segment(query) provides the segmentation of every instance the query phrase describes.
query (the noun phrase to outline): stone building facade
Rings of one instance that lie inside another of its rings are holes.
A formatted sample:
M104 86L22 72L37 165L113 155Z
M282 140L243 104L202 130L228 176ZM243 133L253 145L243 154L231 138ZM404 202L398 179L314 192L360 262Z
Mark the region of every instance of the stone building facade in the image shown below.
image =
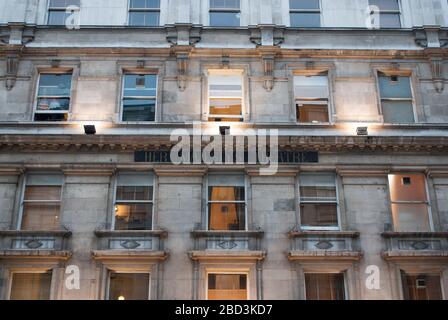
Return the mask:
M448 67L448 3L444 0L290 0L141 0L61 1L39 0L0 0L0 245L0 299L330 299L448 299ZM208 135L220 135L223 129L233 137L248 129L278 130L279 151L289 159L281 162L275 175L260 175L260 164L171 164L163 157L175 143L169 138L175 128L191 132L197 122Z

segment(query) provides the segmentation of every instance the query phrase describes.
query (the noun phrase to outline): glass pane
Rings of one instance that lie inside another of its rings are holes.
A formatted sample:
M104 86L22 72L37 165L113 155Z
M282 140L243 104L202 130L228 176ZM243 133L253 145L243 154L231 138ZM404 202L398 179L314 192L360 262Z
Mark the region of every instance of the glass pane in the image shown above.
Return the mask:
M297 105L297 113L298 117L297 121L303 123L316 123L329 122L328 108L328 104L322 105L302 104L304 105Z
M390 174L388 177L389 183L391 202L402 201L420 201L424 202L428 201L426 189L426 180L425 175L421 174Z
M301 186L300 189L301 201L337 201L336 190L337 189L333 186Z
M394 226L395 231L402 232L426 232L431 231L429 220L429 213L427 204L392 204L392 210Z
M307 300L344 300L345 296L344 275L341 273L334 274L330 273L327 274L307 273L305 275L306 292L306 296Z
M48 21L48 25L51 25L55 26L59 25L62 26L66 25L66 21L67 19L71 14L64 11L49 11Z
M139 9L152 8L152 9L156 8L160 8L160 0L131 0L130 4L130 8L135 9Z
M141 75L129 74L124 77L125 84L124 82L124 94L123 92L124 97L155 97L156 95L157 79L157 75L152 74L146 75Z
M152 200L153 196L153 187L147 186L119 186L121 187L117 187L117 191L116 198L117 201L124 200Z
M399 10L399 5L398 0L369 0L369 4L372 5L374 5L380 8L380 10Z
M13 273L12 279L10 299L13 300L50 300L50 295L52 272L47 272L45 273Z
M247 300L247 275L241 274L208 274L208 300Z
M116 272L110 274L109 296L109 300L149 300L149 274L145 273L137 274L139 273L114 273Z
M402 280L404 299L407 300L443 300L441 288L441 280L439 275L422 274L418 275L409 275L403 272L402 273Z
M60 203L38 203L32 202L30 203L25 203L23 207L23 212L21 230L39 231L60 230L60 221L59 217L60 213Z
M328 84L328 76L294 76L294 83L295 95L296 99L301 99L305 98L310 99L327 99L329 95Z
M245 230L245 205L242 203L209 203L209 230Z
M410 82L410 77L404 76L398 76L394 77L383 75L379 75L379 81L381 96L381 98L405 98L412 99L412 94Z
M305 28L308 27L313 28L313 27L317 28L321 26L320 19L320 13L291 13L290 15L290 19L291 27L301 27Z
M319 9L320 7L319 0L290 0L290 9Z
M384 14L386 13L381 13L380 16L380 27L383 28L399 28L401 27L401 23L400 14L392 13Z
M126 98L123 102L123 121L155 121L155 107L156 99L132 99Z
M415 121L412 101L392 101L382 100L382 108L384 120L385 123L397 123L395 124L404 123L414 123Z
M50 114L44 113L36 113L34 117L34 121L67 121L68 119L68 113L48 113Z
M210 26L240 26L240 13L238 12L210 12Z
M145 203L137 204L124 204L120 203L115 205L115 230L152 230L152 204Z
M209 201L244 201L245 199L245 188L243 187L232 187L212 186L214 187L209 187Z
M70 97L71 85L72 74L40 74L39 87L38 94L40 97L53 96L57 96Z
M300 206L301 210L301 226L318 227L338 227L337 206L336 204L303 204L303 202Z
M25 190L24 200L52 200L59 201L61 198L61 187L59 186L27 186Z
M240 8L240 0L210 0L210 8L217 9L221 8L232 9Z
M38 101L37 106L37 110L40 111L68 111L70 106L70 98L39 98Z
M227 99L223 98L219 99L213 98L211 99L210 100L210 112L209 110L210 115L218 115L222 116L225 115L238 116L242 116L242 108L241 99Z
M129 25L132 26L159 26L159 21L160 13L158 12L129 12Z
M80 6L80 0L50 0L50 7L55 8L65 8L69 6Z

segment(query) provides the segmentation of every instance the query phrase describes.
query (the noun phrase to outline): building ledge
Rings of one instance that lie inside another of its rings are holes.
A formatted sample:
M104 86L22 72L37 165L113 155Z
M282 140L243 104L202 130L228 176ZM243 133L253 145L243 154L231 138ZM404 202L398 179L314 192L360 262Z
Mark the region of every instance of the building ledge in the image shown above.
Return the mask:
M21 230L0 230L0 236L45 236L66 237L70 237L72 234L72 232L68 230L58 230L54 231L50 230L46 231L45 230L41 231L41 230L37 231Z
M237 230L233 231L222 231L210 230L212 231L206 230L195 230L191 232L191 234L193 238L209 237L245 237L262 238L264 235L264 231L259 230L241 231Z
M291 231L288 235L292 238L308 238L312 237L327 238L359 238L360 234L359 232L355 231Z
M221 250L203 250L201 251L189 251L189 255L192 260L203 260L207 259L222 260L226 260L230 259L237 260L263 260L266 256L266 251L243 251Z
M288 254L288 259L291 261L296 261L329 260L356 261L358 261L363 257L363 252L359 251L290 251Z
M0 259L45 259L64 260L68 260L72 255L72 251L62 250L61 251L55 250L0 250Z
M392 250L388 251L385 251L381 254L384 259L388 261L397 260L413 260L413 261L421 259L422 260L438 260L442 259L443 260L448 260L448 251L432 250Z
M156 236L162 238L166 238L168 234L166 230L95 230L95 235L100 238L105 237L114 237L118 236L129 237L141 237L150 236L148 237Z
M169 257L169 252L165 251L161 251L139 250L140 251L134 250L135 251L127 250L96 250L92 251L92 255L93 259L97 260L118 259L127 259L150 260L165 260Z
M448 238L448 232L385 232L381 233L381 236L385 238Z

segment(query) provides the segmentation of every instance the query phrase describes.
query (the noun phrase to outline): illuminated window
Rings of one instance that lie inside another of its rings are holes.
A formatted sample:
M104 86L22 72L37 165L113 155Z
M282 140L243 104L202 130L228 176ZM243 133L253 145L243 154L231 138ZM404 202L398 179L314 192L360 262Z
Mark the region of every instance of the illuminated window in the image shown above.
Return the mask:
M336 184L336 178L334 174L322 174L304 173L300 175L300 201L301 225L303 229L324 229L339 230L338 215L338 200Z
M67 121L70 106L72 73L68 73L66 74L40 74L38 87L36 108L34 116L34 121Z
M149 300L149 283L150 275L147 273L125 273L111 272L109 280L109 294L108 296L109 300Z
M40 273L13 273L12 277L10 299L13 300L50 300L51 281L52 275L52 271Z
M210 26L226 27L227 26L240 26L240 0L210 0Z
M443 300L442 292L441 287L441 280L440 275L434 274L408 274L403 271L401 271L402 284L403 288L403 295L405 300Z
M323 74L310 76L294 76L294 86L297 115L297 122L304 123L324 123L329 122L329 117L328 104L329 100L328 77L326 73Z
M73 13L66 10L70 7L75 7L80 8L80 0L50 0L48 12L48 25L66 25L67 18Z
M45 231L50 230L60 230L60 219L61 197L63 178L61 175L47 174L31 174L26 177L26 185L24 193L22 207L21 230Z
M248 300L247 285L247 274L208 274L208 300Z
M424 174L390 174L388 178L389 180L390 195L394 227L395 231L430 231L431 229L429 215L430 209L426 187L426 182Z
M380 11L380 28L401 28L400 7L399 0L369 0L369 5L378 7Z
M243 121L242 108L242 75L239 73L231 73L214 73L210 74L208 79L209 83L209 121L226 122L239 122Z
M124 83L122 103L122 121L127 122L135 122L144 121L151 122L155 121L156 100L157 84L157 75L153 74L145 74L141 75L135 74L124 74Z
M289 0L290 10L290 21L291 27L321 27L321 21L320 0Z
M245 194L245 190L244 175L210 175L208 183L208 214L209 230L245 230L246 226L245 209L246 211Z
M159 26L160 22L160 0L130 0L129 13L129 26Z
M381 102L384 122L389 123L414 123L415 121L413 103L413 97L411 87L410 77L406 76L398 76L391 74L386 74L380 72L378 76L379 82Z
M117 180L117 184L114 211L115 209L115 221L114 226L115 230L152 230L153 210L153 176L150 174L139 173L141 174L119 174Z
M344 273L305 273L306 297L307 300L345 300L345 294Z

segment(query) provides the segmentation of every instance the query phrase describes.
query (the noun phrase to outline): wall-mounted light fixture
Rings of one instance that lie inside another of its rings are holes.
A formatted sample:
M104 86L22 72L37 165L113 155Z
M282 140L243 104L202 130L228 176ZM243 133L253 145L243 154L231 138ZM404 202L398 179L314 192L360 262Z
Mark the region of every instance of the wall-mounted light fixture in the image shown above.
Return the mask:
M356 131L358 136L367 136L368 134L368 127L357 127Z
M220 135L224 136L226 135L230 135L230 126L220 126L219 129Z
M86 135L95 135L96 133L96 129L95 125L84 125L84 131Z

